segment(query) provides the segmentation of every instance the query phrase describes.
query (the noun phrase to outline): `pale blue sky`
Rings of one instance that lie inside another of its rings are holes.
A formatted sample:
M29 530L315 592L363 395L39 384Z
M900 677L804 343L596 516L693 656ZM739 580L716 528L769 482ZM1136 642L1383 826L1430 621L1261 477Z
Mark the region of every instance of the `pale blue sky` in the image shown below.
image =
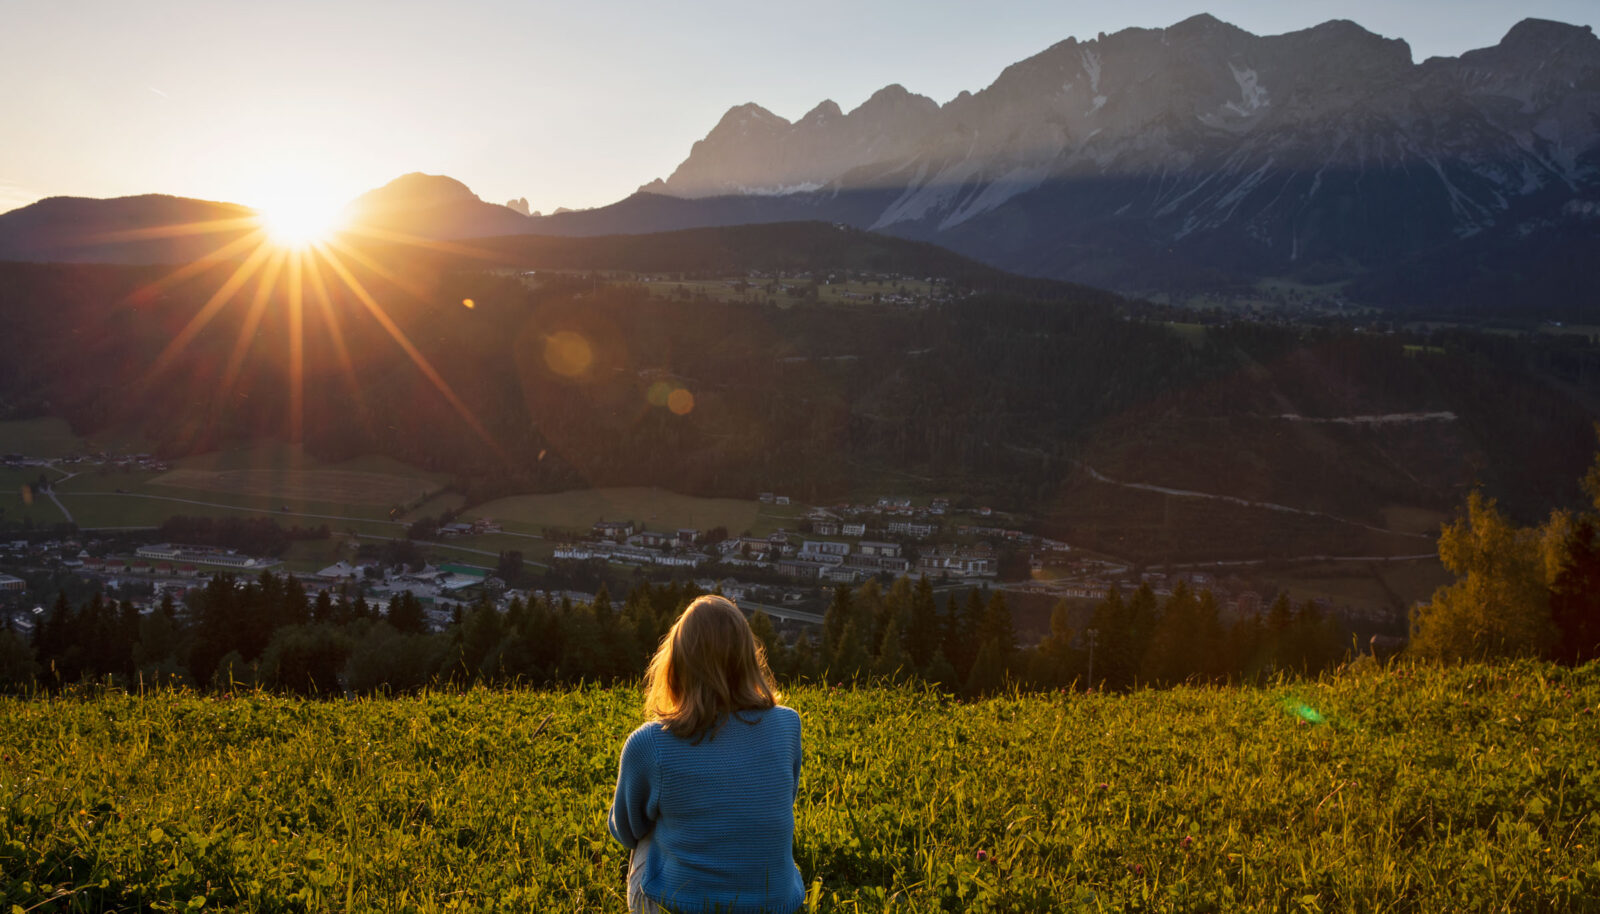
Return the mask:
M1203 10L1258 34L1276 34L1340 17L1410 43L1416 60L1492 45L1519 19L1533 16L1592 26L1600 18L1597 0L1407 0L1212 0L1099 2L814 0L803 4L597 0L589 3L389 0L286 0L249 4L211 0L4 0L0 16L0 212L48 195L110 196L159 191L258 205L288 183L341 201L410 170L450 174L494 202L525 195L535 209L602 205L620 198L654 177L665 177L730 106L753 100L793 120L827 97L848 110L891 81L940 101L988 85L1004 67L1070 36L1083 39L1129 27L1164 27Z

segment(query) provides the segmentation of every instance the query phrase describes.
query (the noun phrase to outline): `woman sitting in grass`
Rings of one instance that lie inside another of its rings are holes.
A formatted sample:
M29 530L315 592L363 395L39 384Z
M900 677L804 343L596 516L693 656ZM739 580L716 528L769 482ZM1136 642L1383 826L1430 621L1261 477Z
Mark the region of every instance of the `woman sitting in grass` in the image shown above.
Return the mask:
M792 855L794 807L801 764L801 728L797 713L777 704L779 697L764 654L739 608L721 596L701 596L690 605L664 638L646 671L644 711L649 721L630 734L621 753L618 781L608 824L613 837L633 851L627 897L632 912L727 912L731 914L788 914L802 905L805 889Z

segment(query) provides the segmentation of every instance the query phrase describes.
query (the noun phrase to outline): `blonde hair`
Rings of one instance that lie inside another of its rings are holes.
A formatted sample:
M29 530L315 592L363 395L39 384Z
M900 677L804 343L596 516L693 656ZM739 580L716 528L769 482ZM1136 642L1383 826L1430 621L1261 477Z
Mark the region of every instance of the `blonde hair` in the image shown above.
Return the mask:
M647 719L660 721L673 735L697 741L708 734L713 738L724 717L742 711L765 710L775 706L780 697L762 647L742 613L732 601L714 594L695 598L663 638L646 671L644 711Z

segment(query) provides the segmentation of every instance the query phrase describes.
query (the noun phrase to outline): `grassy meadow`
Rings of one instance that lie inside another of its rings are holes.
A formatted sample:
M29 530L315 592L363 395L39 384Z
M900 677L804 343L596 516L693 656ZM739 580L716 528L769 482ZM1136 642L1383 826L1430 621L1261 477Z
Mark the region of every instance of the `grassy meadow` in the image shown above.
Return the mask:
M805 721L805 760L796 811L795 855L816 911L1593 911L1600 905L1600 669L1521 665L1443 669L1358 666L1322 681L1110 695L1009 696L965 705L922 690L797 688L787 699ZM106 694L0 701L0 900L8 910L475 911L622 911L627 854L604 829L621 740L639 722L636 689L595 687L566 691L478 691L383 699L308 701L266 695Z
M805 509L800 506L763 505L756 500L689 496L657 488L637 487L616 487L505 497L472 507L465 512L465 518L487 517L502 522L509 531L536 532L543 527L588 531L597 520L631 520L653 531L671 531L681 527L695 527L704 530L723 525L733 536L748 530L768 532L784 525L792 530Z

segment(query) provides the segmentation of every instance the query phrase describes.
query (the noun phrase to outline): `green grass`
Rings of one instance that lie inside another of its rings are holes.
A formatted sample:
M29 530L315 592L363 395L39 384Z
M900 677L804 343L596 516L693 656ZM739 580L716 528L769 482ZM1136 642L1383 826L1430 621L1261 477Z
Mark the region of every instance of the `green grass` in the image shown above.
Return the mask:
M1360 667L1321 682L1112 695L1015 696L963 705L917 690L799 688L788 699L805 721L805 759L796 811L795 858L818 911L1337 911L1594 910L1600 894L1600 665L1573 670L1526 664L1446 670ZM83 911L199 908L256 911L622 910L627 854L604 829L621 741L638 722L636 690L591 688L565 692L485 691L382 700L308 701L259 695L225 699L172 693L0 701L0 903Z
M625 487L579 490L550 494L510 496L472 507L465 512L464 518L488 517L502 522L506 529L521 532L538 532L543 526L586 531L598 520L629 520L650 530L671 531L681 527L695 527L703 531L721 525L735 535L756 525L758 510L772 508L753 500L699 497L683 495L656 488Z
M52 480L58 477L42 468L34 467L11 469L0 467L0 522L19 523L25 518L31 518L34 524L54 524L65 520L54 503L47 495L31 490L41 473Z
M66 420L57 418L26 419L0 422L0 453L18 453L35 458L50 458L68 456L85 450L84 440L73 434Z

